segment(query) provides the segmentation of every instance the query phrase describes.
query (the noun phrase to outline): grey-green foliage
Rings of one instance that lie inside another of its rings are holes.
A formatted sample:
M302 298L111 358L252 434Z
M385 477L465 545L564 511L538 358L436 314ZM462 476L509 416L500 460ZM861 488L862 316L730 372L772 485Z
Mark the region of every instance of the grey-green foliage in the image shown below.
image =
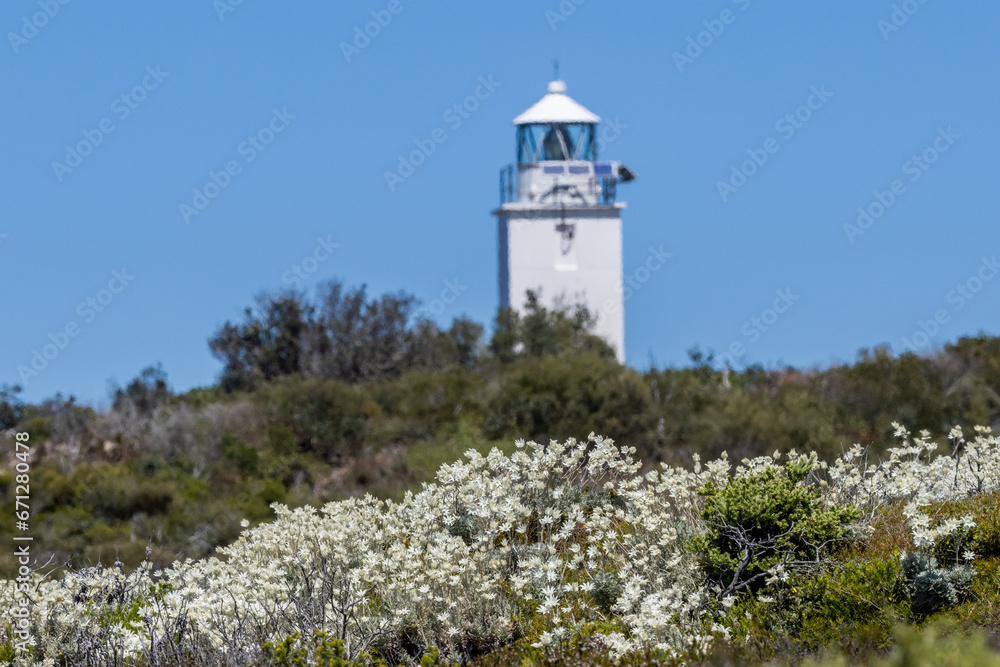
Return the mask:
M602 572L595 575L593 579L594 588L591 592L594 601L605 613L609 613L611 608L618 599L622 592L622 585L615 573L611 572Z
M448 533L452 536L461 538L467 545L471 544L473 535L474 527L469 517L464 515L456 518L448 528Z
M902 559L903 570L914 611L918 616L925 616L958 604L968 596L975 571L970 565L955 565L948 567L939 567L936 557L920 551L905 554Z

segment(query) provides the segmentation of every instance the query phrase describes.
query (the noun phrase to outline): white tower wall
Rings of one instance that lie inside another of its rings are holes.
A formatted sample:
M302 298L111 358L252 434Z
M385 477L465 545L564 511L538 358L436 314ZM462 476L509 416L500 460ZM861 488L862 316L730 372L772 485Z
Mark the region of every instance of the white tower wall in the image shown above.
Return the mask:
M599 317L595 332L611 345L620 361L624 362L624 318L622 272L622 223L620 215L623 204L587 207L541 207L508 203L497 211L499 223L500 306L522 310L527 289L540 292L542 303L550 308L561 304L568 307L580 302Z

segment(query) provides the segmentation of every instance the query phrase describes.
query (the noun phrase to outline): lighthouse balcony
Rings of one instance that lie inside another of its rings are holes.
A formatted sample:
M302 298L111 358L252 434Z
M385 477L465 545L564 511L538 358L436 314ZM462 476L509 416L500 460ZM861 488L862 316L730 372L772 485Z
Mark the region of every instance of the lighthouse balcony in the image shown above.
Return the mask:
M500 204L527 203L542 205L579 206L614 205L616 196L617 182L626 180L620 172L622 167L616 162L564 161L544 161L540 162L510 164L500 171Z

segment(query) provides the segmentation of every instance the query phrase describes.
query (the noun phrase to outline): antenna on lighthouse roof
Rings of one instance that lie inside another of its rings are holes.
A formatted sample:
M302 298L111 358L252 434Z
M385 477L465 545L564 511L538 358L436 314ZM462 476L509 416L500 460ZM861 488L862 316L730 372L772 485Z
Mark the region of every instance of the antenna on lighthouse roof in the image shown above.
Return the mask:
M559 80L559 62L558 58L553 60L554 74L554 80Z

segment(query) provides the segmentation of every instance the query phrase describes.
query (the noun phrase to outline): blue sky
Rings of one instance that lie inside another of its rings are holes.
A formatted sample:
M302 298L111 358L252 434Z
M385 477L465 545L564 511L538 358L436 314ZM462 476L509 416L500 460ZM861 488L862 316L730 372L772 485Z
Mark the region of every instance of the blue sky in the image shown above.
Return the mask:
M618 191L624 201L624 269L639 285L625 305L627 358L631 365L685 364L690 346L734 353L733 364L820 366L854 359L858 349L883 343L925 351L966 334L1000 333L1000 280L991 259L1000 252L998 166L1000 151L1000 6L992 2L853 0L837 3L778 3L747 0L684 3L583 1L280 3L191 0L158 3L13 0L0 9L0 116L3 120L0 211L0 382L21 383L32 401L61 391L91 402L106 400L108 379L126 382L147 365L161 361L176 390L213 382L219 369L205 341L224 321L237 317L257 292L287 286L298 265L307 289L334 276L380 293L404 288L430 304L447 289L461 292L436 318L443 324L463 313L485 323L498 304L495 219L499 169L514 159L512 118L543 96L556 57L569 94L619 128L603 157L625 161L640 177ZM384 175L440 127L447 139L392 191ZM462 117L450 112L486 80L478 108ZM660 246L673 257L649 276L639 269ZM19 377L45 345L51 358L35 376ZM881 215L857 224L859 207Z

